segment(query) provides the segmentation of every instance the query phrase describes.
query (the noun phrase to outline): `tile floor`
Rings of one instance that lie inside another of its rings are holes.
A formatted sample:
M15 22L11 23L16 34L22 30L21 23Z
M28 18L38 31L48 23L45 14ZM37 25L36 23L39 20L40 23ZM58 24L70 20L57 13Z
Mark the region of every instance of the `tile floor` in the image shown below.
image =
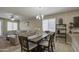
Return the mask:
M55 43L55 50L53 51L58 52L74 52L74 51L71 45L70 46L70 41L69 43L65 43L64 40L65 39L57 39L57 41ZM0 52L20 52L21 51L20 46L21 45L14 46L8 45L7 46L9 47L7 48L2 47L5 46L6 46L6 45L3 45L8 41L4 40L5 41L1 40L0 39L1 44L0 42ZM7 44L11 44L9 42Z
M55 52L74 52L74 51L70 43L72 43L67 41L67 43L65 43L64 39L57 39L56 43L55 44Z

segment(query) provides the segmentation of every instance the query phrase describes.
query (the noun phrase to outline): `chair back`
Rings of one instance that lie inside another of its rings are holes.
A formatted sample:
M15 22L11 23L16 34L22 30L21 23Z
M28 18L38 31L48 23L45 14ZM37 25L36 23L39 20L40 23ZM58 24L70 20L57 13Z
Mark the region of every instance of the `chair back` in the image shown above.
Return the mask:
M28 52L29 48L28 41L28 38L23 36L18 36L20 44L21 44L21 50L25 50L23 49L26 48Z
M53 41L54 43L54 39L55 33L51 33L53 34L50 34L49 43L48 41L49 47L52 43Z
M55 33L54 33L50 35L50 41L53 42L54 42L54 39Z

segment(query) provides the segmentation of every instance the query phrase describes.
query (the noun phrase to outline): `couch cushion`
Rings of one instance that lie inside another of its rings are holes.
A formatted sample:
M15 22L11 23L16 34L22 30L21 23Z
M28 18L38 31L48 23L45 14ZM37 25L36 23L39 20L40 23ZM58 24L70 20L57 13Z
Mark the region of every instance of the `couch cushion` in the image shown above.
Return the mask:
M16 35L7 35L7 37L16 38Z

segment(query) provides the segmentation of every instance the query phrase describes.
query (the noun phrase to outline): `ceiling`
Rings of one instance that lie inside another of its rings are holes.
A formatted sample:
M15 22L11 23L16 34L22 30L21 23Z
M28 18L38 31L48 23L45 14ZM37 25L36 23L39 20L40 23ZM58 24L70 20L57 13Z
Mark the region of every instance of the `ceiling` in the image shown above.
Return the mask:
M79 8L77 7L0 7L0 18L2 16L6 17L10 17L10 15L13 15L11 14L18 16L16 15L21 16L22 16L26 18L27 18L39 15L39 14L48 15L58 13L71 11L75 10L79 10Z

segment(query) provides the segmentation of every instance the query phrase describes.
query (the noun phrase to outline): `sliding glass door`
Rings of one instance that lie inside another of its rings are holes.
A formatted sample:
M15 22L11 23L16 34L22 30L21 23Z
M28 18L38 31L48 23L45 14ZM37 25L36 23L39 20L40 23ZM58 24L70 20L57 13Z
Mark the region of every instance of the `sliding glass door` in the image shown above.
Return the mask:
M52 19L44 19L42 22L42 27L43 31L50 31L55 32L56 26L56 19L54 18Z

